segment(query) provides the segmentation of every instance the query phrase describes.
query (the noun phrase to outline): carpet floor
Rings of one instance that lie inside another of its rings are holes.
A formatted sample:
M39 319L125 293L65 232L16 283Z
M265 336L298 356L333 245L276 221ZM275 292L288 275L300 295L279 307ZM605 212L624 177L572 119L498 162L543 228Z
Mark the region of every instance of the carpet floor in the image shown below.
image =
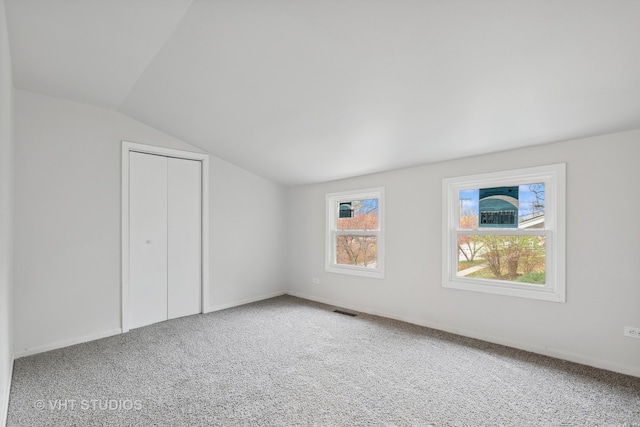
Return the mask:
M605 371L384 318L362 314L354 317L332 312L335 308L288 296L284 296L226 310L167 321L111 337L15 360L7 426L206 426L210 425L427 426L640 426L640 378Z

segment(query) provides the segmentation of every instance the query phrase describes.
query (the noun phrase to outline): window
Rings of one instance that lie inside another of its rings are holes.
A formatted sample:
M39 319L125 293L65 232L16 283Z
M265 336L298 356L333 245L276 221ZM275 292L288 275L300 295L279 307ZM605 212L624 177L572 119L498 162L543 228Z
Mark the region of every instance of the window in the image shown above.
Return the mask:
M384 222L384 188L374 188L360 191L326 194L327 218L326 272L347 274L384 279L384 236L383 232Z
M443 287L561 302L565 302L565 163L547 166L447 179L443 180Z

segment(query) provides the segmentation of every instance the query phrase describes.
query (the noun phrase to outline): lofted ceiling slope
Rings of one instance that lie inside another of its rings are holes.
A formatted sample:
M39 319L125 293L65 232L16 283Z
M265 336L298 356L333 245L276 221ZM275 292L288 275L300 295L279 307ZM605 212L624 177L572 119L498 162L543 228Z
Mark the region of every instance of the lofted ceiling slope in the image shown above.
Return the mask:
M501 0L298 0L6 0L15 87L115 110L197 146L232 163L284 185L298 185L580 137L640 128L640 0L535 0L520 2Z

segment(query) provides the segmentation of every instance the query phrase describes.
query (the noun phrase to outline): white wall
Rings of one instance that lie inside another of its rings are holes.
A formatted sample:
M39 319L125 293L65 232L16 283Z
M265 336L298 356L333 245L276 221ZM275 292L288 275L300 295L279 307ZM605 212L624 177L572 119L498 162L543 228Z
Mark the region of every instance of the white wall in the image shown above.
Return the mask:
M14 347L17 356L118 332L121 325L121 243L120 239L121 181L121 140L195 151L200 150L118 113L28 92L16 91L15 108L15 230ZM227 306L285 291L280 261L284 240L279 224L285 191L280 187L212 156L210 164L210 252L210 306ZM226 254L226 248L234 248L238 253Z
M13 90L10 54L9 49L4 0L0 0L0 426L5 423L12 366L12 310L11 306L12 292L12 216L13 206L12 191L13 123Z
M640 182L640 130L428 165L322 184L287 189L287 205L296 207L296 214L289 218L288 285L293 294L358 310L387 316L625 373L640 376L640 340L623 337L624 325L640 327L640 271L638 267L640 232L638 186ZM441 288L441 187L443 178L555 163L567 162L567 303L557 303ZM378 186L386 186L386 279L380 280L326 273L324 269L325 219L325 193ZM320 277L321 285L312 285L311 277ZM623 213L612 214L612 208L617 209Z
M286 289L284 263L284 256L286 239L285 216L290 214L285 205L285 192L284 188L256 175L247 172L216 157L211 157L210 218L210 259L210 279L212 283L210 294L210 309L215 310L285 293Z

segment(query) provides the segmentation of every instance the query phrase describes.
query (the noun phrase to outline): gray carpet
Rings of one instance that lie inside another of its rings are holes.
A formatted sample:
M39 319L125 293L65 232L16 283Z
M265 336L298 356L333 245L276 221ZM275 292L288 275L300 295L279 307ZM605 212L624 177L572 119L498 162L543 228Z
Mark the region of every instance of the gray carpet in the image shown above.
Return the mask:
M518 426L640 426L640 379L604 371L383 318L361 314L355 317L334 313L332 307L286 296L221 311L169 321L132 331L128 333L16 360L9 404L8 426L195 426L218 425L423 426L470 426L493 425Z

